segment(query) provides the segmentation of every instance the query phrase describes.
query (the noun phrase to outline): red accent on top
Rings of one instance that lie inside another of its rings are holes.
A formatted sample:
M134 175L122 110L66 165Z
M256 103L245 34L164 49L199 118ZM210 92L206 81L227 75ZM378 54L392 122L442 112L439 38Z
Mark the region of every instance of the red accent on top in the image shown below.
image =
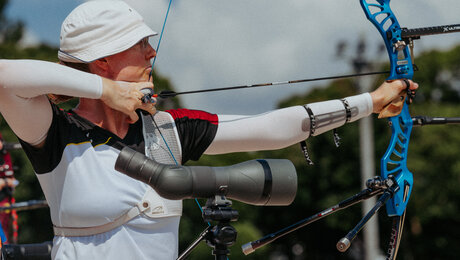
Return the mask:
M218 117L216 114L212 114L204 111L199 110L179 109L173 109L164 111L170 113L174 120L187 117L190 119L196 119L205 120L211 123L211 124L218 125Z

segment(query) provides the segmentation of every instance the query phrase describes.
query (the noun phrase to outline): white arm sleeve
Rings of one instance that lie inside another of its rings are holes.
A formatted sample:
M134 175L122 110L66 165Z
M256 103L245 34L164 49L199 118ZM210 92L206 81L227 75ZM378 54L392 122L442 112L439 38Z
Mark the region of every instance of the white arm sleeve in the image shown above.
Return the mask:
M314 103L303 106L296 106L277 110L253 116L229 115L219 115L219 126L214 140L205 152L205 154L217 154L237 152L268 150L280 149L299 142L307 138L311 135L317 135L338 127L348 122L352 122L371 114L373 109L371 96L367 93L350 97L340 100L334 100ZM312 112L312 117L309 116L308 109Z
M79 97L92 98L96 99L101 97L102 93L102 81L100 77L96 75L79 71L54 63L42 61L30 60L0 60L0 112L16 135L23 140L33 145L39 143L44 140L52 121L52 112L50 104L45 95L49 93Z

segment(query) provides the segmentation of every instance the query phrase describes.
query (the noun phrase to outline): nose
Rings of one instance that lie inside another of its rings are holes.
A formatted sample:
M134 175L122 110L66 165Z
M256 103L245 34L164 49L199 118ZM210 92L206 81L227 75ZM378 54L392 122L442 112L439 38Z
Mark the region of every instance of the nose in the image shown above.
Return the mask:
M156 51L149 43L148 45L146 54L146 58L149 60L153 58L157 55Z

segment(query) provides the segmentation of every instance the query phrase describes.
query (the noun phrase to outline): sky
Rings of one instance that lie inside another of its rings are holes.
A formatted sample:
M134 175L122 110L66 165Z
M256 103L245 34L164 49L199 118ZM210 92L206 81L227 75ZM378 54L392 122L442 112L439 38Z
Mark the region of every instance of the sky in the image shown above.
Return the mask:
M378 53L378 45L383 42L375 27L366 18L358 0L174 0L172 5L155 65L157 72L169 78L177 91L183 91L292 80L351 73L350 61L355 55L356 40L364 39L368 46L364 56L371 61L387 61L387 55ZM317 82L199 94L181 96L184 107L224 114L257 114L276 108L279 101L297 94L303 94L315 86L324 85L328 82ZM70 11L85 1L79 0L11 0L6 12L9 18L24 21L27 31L26 43L43 42L59 46L60 25ZM402 27L413 28L453 24L460 24L460 0L393 0L390 5ZM157 32L161 31L169 0L124 0L142 15L149 26ZM460 44L460 33L425 37L415 42L415 57L422 52L433 49L446 50ZM336 47L339 40L347 43L344 57L337 58ZM157 47L158 37L150 39L152 46Z

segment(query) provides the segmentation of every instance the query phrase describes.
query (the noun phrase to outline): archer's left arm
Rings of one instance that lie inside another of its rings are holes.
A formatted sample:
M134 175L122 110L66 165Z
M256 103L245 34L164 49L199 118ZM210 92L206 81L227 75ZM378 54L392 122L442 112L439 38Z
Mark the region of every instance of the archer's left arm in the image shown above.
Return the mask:
M406 88L404 82L398 80L393 82L385 82L378 89L371 93L366 93L349 97L339 100L333 100L313 103L302 106L297 106L280 109L257 115L250 116L232 115L218 115L219 120L217 132L215 138L205 152L205 154L221 154L225 153L281 149L299 142L306 139L310 136L315 136L341 126L348 122L352 122L364 117L369 116L372 112L379 113L385 105L398 98L402 90ZM416 88L415 84L411 83L411 89Z
M313 103L303 106L295 106L276 110L261 114L251 116L231 115L218 115L219 121L217 132L213 141L204 154L218 154L235 152L269 150L281 149L304 140L310 136L318 135L327 131L341 126L347 122L355 121L372 113L372 100L370 94L367 93L356 96L349 97L341 100L335 100Z

